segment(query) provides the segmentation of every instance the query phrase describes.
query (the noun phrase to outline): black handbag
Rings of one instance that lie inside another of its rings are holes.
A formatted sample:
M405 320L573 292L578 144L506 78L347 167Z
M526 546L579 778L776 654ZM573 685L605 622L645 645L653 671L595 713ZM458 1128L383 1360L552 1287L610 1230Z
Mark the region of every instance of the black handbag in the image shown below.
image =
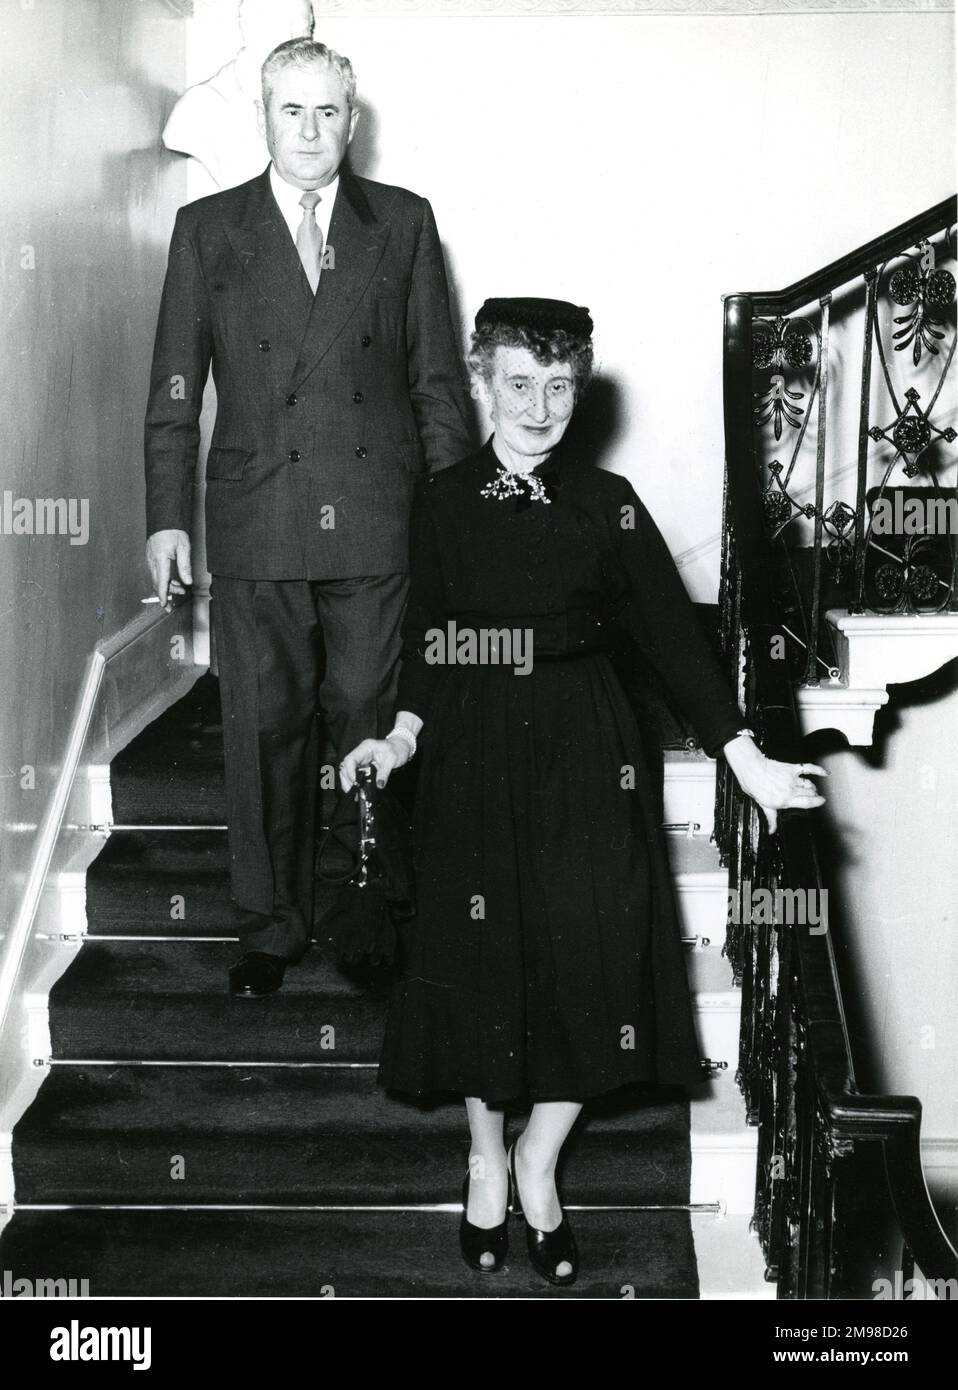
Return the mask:
M416 915L412 861L412 832L408 817L396 799L377 786L373 768L360 767L352 790L341 798L317 852L316 875L318 882L341 889L329 911L321 919L320 928L330 941L340 963L348 966L369 965L387 967L395 965L400 953L400 929ZM338 849L341 864L345 855L345 867L337 869L331 865Z

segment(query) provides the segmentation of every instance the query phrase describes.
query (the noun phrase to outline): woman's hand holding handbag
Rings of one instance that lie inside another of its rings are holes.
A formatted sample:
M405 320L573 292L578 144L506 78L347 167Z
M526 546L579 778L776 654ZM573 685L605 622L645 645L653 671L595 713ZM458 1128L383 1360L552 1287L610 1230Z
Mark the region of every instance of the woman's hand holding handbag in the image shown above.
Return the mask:
M383 790L385 781L376 781L371 765L357 766L348 789L340 801L329 828L318 849L317 878L320 883L341 886L334 905L322 918L322 928L334 946L338 960L345 965L393 966L399 953L398 926L415 916L412 862L412 834L409 820L399 803ZM352 864L338 874L324 867L335 845L350 852Z

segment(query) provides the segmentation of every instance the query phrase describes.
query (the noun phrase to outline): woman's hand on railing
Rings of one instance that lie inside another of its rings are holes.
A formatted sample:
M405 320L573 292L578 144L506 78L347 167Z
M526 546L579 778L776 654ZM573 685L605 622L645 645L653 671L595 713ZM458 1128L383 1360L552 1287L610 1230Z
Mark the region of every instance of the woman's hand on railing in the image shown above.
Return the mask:
M760 806L766 817L770 833L774 833L777 827L777 812L786 809L810 809L823 805L825 800L809 777L830 775L819 765L808 763L794 764L777 761L766 757L750 737L738 736L724 745L723 752L743 793L751 798Z

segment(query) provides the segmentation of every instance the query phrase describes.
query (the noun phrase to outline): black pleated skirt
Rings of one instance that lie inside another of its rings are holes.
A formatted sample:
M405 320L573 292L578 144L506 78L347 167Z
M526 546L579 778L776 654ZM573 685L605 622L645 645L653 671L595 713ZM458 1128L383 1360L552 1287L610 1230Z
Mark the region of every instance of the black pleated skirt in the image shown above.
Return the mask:
M379 1078L390 1089L420 1096L443 1092L480 1097L491 1105L586 1099L634 1082L691 1083L702 1077L655 784L635 715L604 653L563 660L539 660L525 677L497 667L445 667L423 734L415 826L418 907L403 972L392 993Z

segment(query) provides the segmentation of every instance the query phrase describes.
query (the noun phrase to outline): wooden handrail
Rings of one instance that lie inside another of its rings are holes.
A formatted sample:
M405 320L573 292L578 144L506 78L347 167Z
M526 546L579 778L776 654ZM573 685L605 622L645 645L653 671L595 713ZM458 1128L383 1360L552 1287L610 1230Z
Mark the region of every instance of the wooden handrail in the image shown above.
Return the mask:
M857 1088L836 961L830 931L820 935L800 930L794 933L798 981L806 1027L806 1041L816 1093L831 1134L838 1140L878 1142L882 1145L889 1195L903 1238L926 1279L958 1279L958 1254L942 1228L926 1187L920 1152L921 1103L916 1097L896 1095L860 1095ZM725 298L724 395L728 518L734 531L741 584L743 625L747 628L756 702L762 712L769 754L787 761L801 761L801 731L786 663L771 659L771 636L781 631L781 618L775 611L772 549L765 524L752 421L752 321L758 312L770 312L769 298L732 295ZM823 293L914 237L941 228L948 215L949 203L942 204L784 292L770 311L799 307L821 287ZM823 891L812 818L805 813L781 813L779 833L785 885Z
M958 220L958 195L952 195L939 203L817 271L778 291L749 292L727 297L750 300L754 315L787 315L829 293L875 266Z

